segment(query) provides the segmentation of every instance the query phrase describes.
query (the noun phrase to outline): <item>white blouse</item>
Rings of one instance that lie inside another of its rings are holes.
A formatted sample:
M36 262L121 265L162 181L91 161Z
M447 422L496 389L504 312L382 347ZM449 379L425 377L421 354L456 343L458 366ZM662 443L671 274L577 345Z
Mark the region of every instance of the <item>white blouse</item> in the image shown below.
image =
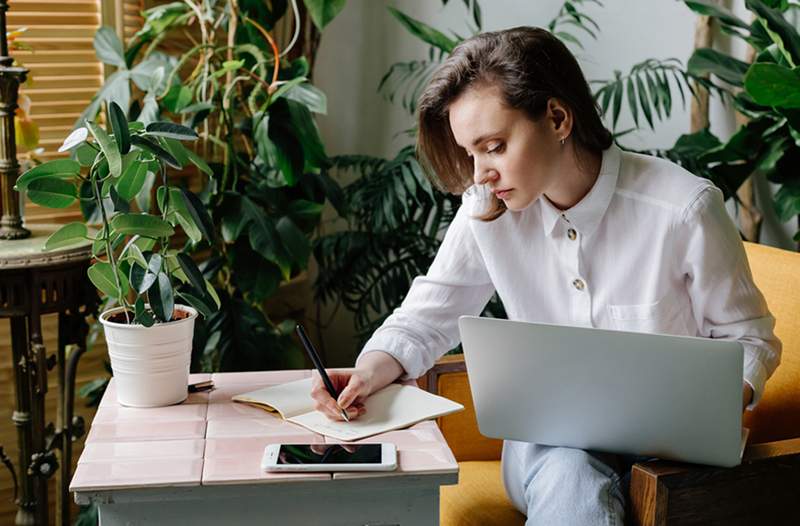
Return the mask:
M459 343L458 316L479 314L495 291L499 294L510 320L737 340L744 346L744 379L754 390L753 406L760 400L766 381L780 362L781 344L773 332L775 321L753 281L739 233L726 211L721 191L707 180L695 176L675 164L660 158L625 152L614 146L604 152L599 177L589 193L576 205L563 213L542 196L522 211L508 212L490 223L473 218L486 210L491 195L487 187L474 185L463 194L461 205L426 276L416 277L402 305L393 312L367 342L360 355L377 350L391 354L406 370L405 378L418 378L434 365L436 360Z

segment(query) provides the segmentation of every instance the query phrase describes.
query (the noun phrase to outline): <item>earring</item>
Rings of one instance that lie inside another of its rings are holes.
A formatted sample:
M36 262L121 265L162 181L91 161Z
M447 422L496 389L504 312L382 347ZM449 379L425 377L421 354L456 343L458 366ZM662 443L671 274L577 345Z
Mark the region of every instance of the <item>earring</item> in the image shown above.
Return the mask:
M566 138L561 138L560 141L560 145L563 146L565 145Z

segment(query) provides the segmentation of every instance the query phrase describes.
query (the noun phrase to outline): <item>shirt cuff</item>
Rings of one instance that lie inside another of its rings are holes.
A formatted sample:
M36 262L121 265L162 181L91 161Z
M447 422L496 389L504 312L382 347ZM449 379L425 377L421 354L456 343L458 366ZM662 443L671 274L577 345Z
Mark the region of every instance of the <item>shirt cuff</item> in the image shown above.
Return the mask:
M763 394L768 375L766 367L754 355L754 353L748 351L745 345L744 367L743 371L744 381L752 387L753 391L753 398L750 404L746 406L746 410L751 411L756 407Z
M426 367L423 346L409 338L405 332L388 329L384 329L376 332L367 342L356 360L356 367L362 356L370 352L379 351L389 354L398 361L406 373L399 380L416 379L423 375L432 365Z

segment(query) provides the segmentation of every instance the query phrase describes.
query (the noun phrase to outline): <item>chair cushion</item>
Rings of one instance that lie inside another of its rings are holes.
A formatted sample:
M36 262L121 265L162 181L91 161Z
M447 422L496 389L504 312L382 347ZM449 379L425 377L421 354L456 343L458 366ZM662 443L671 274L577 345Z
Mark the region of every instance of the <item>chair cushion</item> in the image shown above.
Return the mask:
M770 311L776 319L775 334L782 341L783 349L781 363L767 383L763 397L754 412L746 415L744 425L751 429L750 444L792 438L800 436L800 324L798 316L800 312L800 254L757 244L744 243L755 283L764 295Z
M459 463L459 484L441 487L440 510L440 526L490 526L497 525L508 526L523 525L526 518L513 505L506 495L500 470L500 461L467 461Z
M500 460L502 448L502 441L488 438L480 434L477 422L474 405L466 372L454 372L440 375L436 391L440 395L462 404L466 410L442 417L438 419L438 424L450 447L458 461L489 460Z

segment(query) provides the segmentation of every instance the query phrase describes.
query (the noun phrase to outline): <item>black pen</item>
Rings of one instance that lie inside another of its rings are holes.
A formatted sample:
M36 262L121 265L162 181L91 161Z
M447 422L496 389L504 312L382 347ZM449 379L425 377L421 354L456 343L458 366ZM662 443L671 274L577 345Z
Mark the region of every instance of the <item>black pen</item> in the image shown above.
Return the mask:
M307 336L303 328L300 324L296 324L296 331L304 347L312 362L318 371L326 388L330 395L335 400L337 400L338 394L335 389L323 366L320 358L313 345ZM339 407L341 414L345 421L349 422L350 420L345 410Z

